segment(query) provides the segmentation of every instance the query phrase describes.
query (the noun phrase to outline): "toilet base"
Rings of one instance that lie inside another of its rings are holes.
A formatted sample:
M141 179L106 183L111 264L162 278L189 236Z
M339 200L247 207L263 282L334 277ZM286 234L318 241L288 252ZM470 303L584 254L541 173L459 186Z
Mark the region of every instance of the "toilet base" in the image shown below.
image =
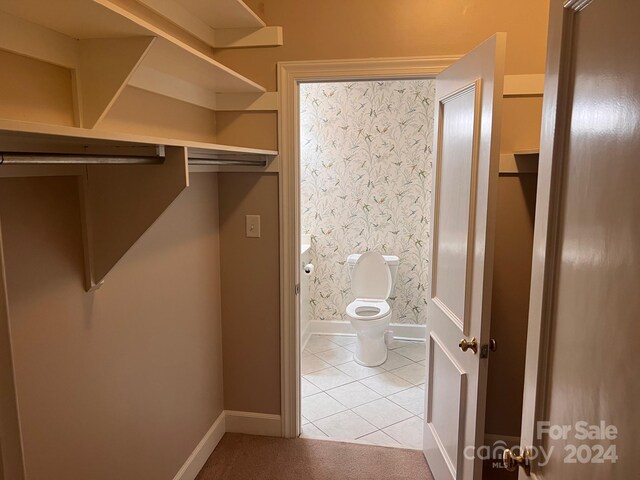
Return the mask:
M354 355L354 361L361 365L369 367L375 367L384 363L387 359L388 351L387 346L384 340L384 334L378 335L370 336L359 333L357 335L356 351Z

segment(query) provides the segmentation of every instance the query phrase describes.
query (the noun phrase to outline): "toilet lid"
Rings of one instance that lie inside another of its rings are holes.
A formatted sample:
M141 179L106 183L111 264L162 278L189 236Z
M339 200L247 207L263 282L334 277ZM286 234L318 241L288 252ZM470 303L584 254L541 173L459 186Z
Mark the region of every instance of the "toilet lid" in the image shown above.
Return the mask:
M391 292L392 282L391 272L382 255L377 252L368 252L361 255L353 269L351 277L351 282L352 292L356 298L365 299L386 300Z

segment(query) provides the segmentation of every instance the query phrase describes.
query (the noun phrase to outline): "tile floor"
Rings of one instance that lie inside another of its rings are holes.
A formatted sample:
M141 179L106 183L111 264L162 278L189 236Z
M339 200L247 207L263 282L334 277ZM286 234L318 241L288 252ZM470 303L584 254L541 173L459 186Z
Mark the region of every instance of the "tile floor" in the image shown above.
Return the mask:
M313 335L309 340L302 354L301 362L302 378L302 435L306 437L351 440L373 444L421 449L422 443L424 400L425 356L426 351L424 342L394 341L389 349L387 362L378 367L364 367L352 360L356 340L355 336L325 335Z

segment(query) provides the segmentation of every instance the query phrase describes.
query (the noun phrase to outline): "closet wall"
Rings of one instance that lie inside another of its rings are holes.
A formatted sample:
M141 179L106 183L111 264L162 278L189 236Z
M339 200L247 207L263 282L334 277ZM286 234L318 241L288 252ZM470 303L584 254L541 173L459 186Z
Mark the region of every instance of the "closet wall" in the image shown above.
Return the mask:
M248 4L269 24L282 25L285 33L285 45L276 49L244 49L232 52L220 51L215 58L271 89L276 89L276 62L283 61L352 58L418 56L464 54L498 31L506 31L508 35L506 70L508 74L543 73L545 68L548 0L533 2L515 2L508 0L449 2L438 2L419 0L403 0L401 8L391 8L387 0L327 0L320 2L293 0L246 0ZM216 117L218 142L265 148L275 148L277 144L277 116L270 113L218 113ZM246 302L237 306L231 318L225 318L225 322L242 323L248 331L266 322L279 332L279 312L269 319L252 317L252 305ZM259 283L265 285L279 282L279 266L254 272ZM278 188L274 183L271 188L261 190L255 200L257 204L277 202ZM279 358L266 367L257 360L246 359L257 367L270 370L272 376L279 375L280 367ZM245 245L229 239L228 253L232 251L237 258L248 252ZM262 225L277 225L278 216L262 216ZM228 289L225 294L240 298L243 292L240 285L235 293ZM243 221L244 211L233 212L237 222ZM280 252L275 245L267 254L276 257ZM517 139L522 133L514 130L511 138ZM264 393L254 388L253 396L260 396ZM244 391L250 387L237 385ZM228 281L223 273L222 284ZM270 398L264 404L270 404L274 400ZM224 395L235 395L226 390Z
M2 223L16 364L16 378L24 435L28 478L89 478L97 480L117 478L172 478L223 408L266 413L280 413L278 186L274 174L223 174L219 175L220 189L218 193L215 174L194 174L188 187L112 271L101 289L88 295L83 289L83 253L76 179L61 177L0 180L0 219ZM544 67L548 2L430 2L407 0L392 10L386 0L327 1L249 0L248 4L270 25L283 25L286 45L278 48L250 48L216 53L216 59L274 91L276 87L275 62L287 60L445 55L467 52L498 30L509 32L507 73L540 73ZM128 86L98 128L275 149L277 141L276 113L213 113ZM0 118L73 125L71 77L67 70L0 51ZM244 214L261 214L263 238L244 239Z
M503 167L498 178L498 190L491 318L491 337L497 341L497 351L490 354L489 365L485 432L495 438L505 438L508 442L520 436L520 432L530 288L537 179L536 169L529 171L523 168L519 173ZM539 147L542 107L542 97L504 98L503 109L503 123L501 135L501 153L508 154L520 151L537 151Z
M265 272L279 271L278 197L269 194L277 189L278 175L247 173L220 173L219 186L221 276L224 280L221 285L222 301L224 369L224 391L225 409L230 410L280 414L280 371L272 366L279 366L280 352L279 281L265 278ZM248 213L261 215L261 238L247 238L245 234L245 217ZM277 219L265 223L265 219Z
M497 457L485 461L483 467L483 478L489 480L518 479L518 472L509 472L494 465L501 465L499 446L501 440L508 449L519 445L521 421L532 259L537 179L536 162L527 157L519 159L527 166L517 171L502 162L497 187L496 224L490 335L497 343L497 351L489 353L485 430L485 440ZM542 106L542 98L538 97L504 98L501 140L501 154L510 154L519 151L536 151L539 147Z
M189 186L116 266L100 289L86 294L83 282L83 254L79 199L76 177L46 177L23 179L0 179L0 205L17 389L28 479L172 479L223 409L223 387L220 294L217 174L194 174Z

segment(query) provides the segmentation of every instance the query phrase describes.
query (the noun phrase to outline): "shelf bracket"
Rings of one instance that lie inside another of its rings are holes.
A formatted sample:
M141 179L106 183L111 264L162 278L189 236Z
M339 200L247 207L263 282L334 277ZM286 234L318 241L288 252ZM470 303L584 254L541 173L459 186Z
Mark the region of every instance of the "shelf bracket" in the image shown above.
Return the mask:
M88 165L84 176L80 177L80 190L82 210L83 238L85 249L85 265L86 291L93 291L100 287L106 275L188 185L188 156L186 147L166 146L163 164L157 165Z
M538 151L528 151L524 152L517 152L504 154L500 154L499 170L500 174L516 174L537 173L538 169L538 165L539 155Z
M258 29L246 28L215 29L215 39L213 47L217 49L234 48L260 47L273 46L283 46L283 29L279 26L266 26Z
M149 50L156 37L132 37L130 38L84 39L79 41L79 57L78 68L74 72L73 80L75 85L75 109L76 123L80 126L86 128L93 128L108 112Z
M0 452L0 478L4 478L2 474L11 479L21 480L25 479L24 462L22 447L22 438L16 393L14 367L11 337L11 327L10 323L2 237L2 232L0 227L0 389L2 396L0 400L0 416L3 420L0 424L0 438L2 445Z
M278 92L266 92L264 93L220 93L216 94L216 111L278 111Z

